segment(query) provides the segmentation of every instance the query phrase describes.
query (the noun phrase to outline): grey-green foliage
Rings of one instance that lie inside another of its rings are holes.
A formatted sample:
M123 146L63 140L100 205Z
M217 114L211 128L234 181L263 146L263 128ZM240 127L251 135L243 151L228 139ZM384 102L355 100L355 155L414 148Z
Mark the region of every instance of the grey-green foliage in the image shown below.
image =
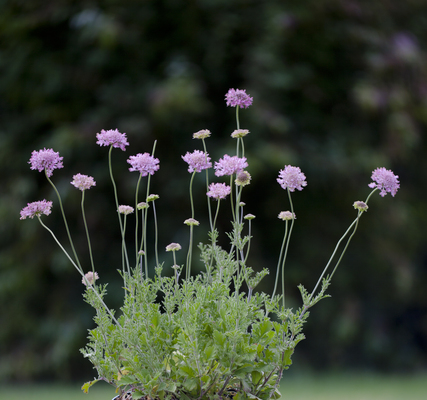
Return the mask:
M177 276L163 276L161 266L157 267L155 279L145 279L137 267L130 275L125 273L126 287L124 304L116 326L93 291L97 291L102 298L105 294L105 285L87 289L84 299L96 309L95 321L98 327L89 331L89 344L81 351L93 364L99 375L98 379L106 381L123 390L133 389L135 398L145 395L162 398L173 395L184 399L219 398L231 390L236 390L235 398L267 399L279 397L278 384L285 369L289 368L295 347L304 337L302 328L307 316L308 302L296 312L279 306L280 297L272 299L266 293L259 293L249 296L242 291L242 285L248 272L239 274L239 265L232 252L227 252L215 243L199 246L206 271L188 280L178 281ZM265 270L256 277L247 277L254 282L264 275Z

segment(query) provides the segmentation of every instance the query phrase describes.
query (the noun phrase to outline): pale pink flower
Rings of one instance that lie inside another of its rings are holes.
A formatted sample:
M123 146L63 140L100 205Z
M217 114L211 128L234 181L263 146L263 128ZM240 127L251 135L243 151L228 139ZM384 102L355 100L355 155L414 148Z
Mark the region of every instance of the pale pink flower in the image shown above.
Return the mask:
M21 215L20 219L33 218L36 216L39 217L43 214L48 216L51 212L52 203L51 201L41 200L43 201L38 201L30 203L20 211L20 215Z
M140 153L134 156L130 156L127 161L131 166L128 171L136 171L140 173L143 178L149 174L152 175L159 169L159 159L154 157L146 152L142 154Z
M96 182L95 182L93 177L85 175L79 173L73 176L73 180L71 184L80 190L83 191L87 189L90 189L91 187L96 185Z
M32 170L37 170L41 173L44 169L48 177L52 176L53 170L63 168L63 164L62 163L63 157L60 157L58 152L54 152L53 149L48 149L44 148L43 150L33 151L31 157L29 161Z
M102 146L112 146L115 148L119 148L123 151L125 151L125 147L130 144L127 142L126 133L120 133L118 129L110 130L106 131L101 129L101 132L96 134L97 139L98 139L96 143Z

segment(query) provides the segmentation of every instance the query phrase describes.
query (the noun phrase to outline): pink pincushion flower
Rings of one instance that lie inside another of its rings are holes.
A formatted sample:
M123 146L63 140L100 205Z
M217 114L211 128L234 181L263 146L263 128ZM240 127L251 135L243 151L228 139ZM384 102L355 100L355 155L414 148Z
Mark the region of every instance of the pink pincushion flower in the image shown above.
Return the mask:
M301 171L299 167L293 167L295 166L286 165L284 169L279 171L279 176L276 181L280 184L283 189L288 189L292 192L297 188L300 192L307 184L305 175Z
M96 182L95 182L93 177L85 175L79 173L73 176L73 180L71 184L80 190L83 191L87 189L90 189L91 187L96 185Z
M95 281L99 279L98 273L97 272L93 273L91 270L90 272L86 273L82 279L82 282L85 286L92 285L96 282Z
M139 153L135 156L130 156L127 161L131 166L128 171L135 171L140 172L141 176L146 177L148 174L153 175L159 168L159 159L152 156L147 152L143 154Z
M63 164L62 163L63 157L60 157L58 152L54 152L53 149L48 149L44 148L43 150L33 151L31 157L29 161L32 170L37 170L41 173L44 169L48 177L52 176L53 170L63 168Z
M121 214L128 215L134 212L134 208L130 206L126 205L120 205L118 208L118 212Z
M380 194L383 198L388 192L394 197L397 191L400 187L398 176L394 174L391 170L387 170L386 168L382 167L383 168L378 168L373 171L371 178L374 182L371 182L368 186L371 188L376 188L380 190Z
M239 172L243 171L248 165L246 157L238 158L240 157L234 156L230 157L227 153L224 157L217 162L215 162L215 175L217 176L232 175Z
M110 130L106 131L101 129L101 132L96 134L97 139L98 139L96 143L102 146L112 146L115 148L119 148L123 151L125 151L125 147L130 144L127 142L126 133L120 133L118 129Z
M226 183L213 183L209 185L209 191L207 192L207 196L218 200L220 199L224 199L225 197L231 193L231 188L230 186L225 184Z
M199 150L196 150L192 153L187 152L185 156L181 156L184 161L188 163L189 167L188 168L188 172L200 172L205 169L211 168L213 164L209 161L211 160L208 154Z
M51 212L52 203L51 201L47 201L44 199L45 200L28 203L26 207L23 208L20 213L21 216L20 219L33 218L36 216L39 217L43 214L48 216Z
M225 98L227 106L235 107L238 106L244 108L248 108L251 104L252 106L253 98L246 94L246 90L234 89L229 89L229 90L225 96Z

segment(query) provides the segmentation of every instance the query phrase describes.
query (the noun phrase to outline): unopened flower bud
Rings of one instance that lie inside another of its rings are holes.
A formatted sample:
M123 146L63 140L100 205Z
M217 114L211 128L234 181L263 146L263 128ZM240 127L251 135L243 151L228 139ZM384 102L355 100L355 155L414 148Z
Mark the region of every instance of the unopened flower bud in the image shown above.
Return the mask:
M193 218L189 218L184 221L184 225L185 224L189 226L198 226L200 224L197 220Z
M146 201L149 202L156 200L159 198L159 195L155 194L151 194L147 197Z
M295 219L297 219L296 218L295 214L289 211L283 211L279 213L278 218L283 220L284 221Z
M171 252L177 251L181 249L181 245L177 243L172 243L167 246L166 247L166 251L173 251Z
M368 206L365 202L361 201L356 201L353 203L353 207L358 210L364 212L362 211L367 211L368 207Z
M251 175L246 171L242 171L238 172L235 180L235 184L238 186L245 186L249 184L251 179Z

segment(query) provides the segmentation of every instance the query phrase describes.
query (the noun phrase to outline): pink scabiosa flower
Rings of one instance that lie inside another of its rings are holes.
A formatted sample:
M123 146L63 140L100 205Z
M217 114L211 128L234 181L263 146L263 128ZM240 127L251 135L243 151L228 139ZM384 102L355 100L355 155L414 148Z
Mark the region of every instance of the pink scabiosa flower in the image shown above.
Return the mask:
M132 213L134 212L134 208L130 206L126 205L120 205L118 209L118 212L121 214L127 215Z
M95 281L99 279L98 273L97 272L93 273L91 270L90 272L86 273L82 279L82 282L85 286L92 285L96 282Z
M29 161L32 170L37 170L41 173L44 169L48 177L52 176L53 170L63 168L63 164L62 163L63 157L60 157L58 152L54 152L53 149L48 149L44 148L43 150L33 151L31 157Z
M170 244L166 246L166 250L167 252L171 251L173 252L181 250L181 245L178 243L170 243Z
M32 219L36 216L39 217L43 214L48 216L51 212L52 203L51 201L47 201L44 199L45 200L28 203L27 202L27 206L23 208L20 212L21 218L20 216L21 221L22 219L26 219L27 217Z
M283 211L279 213L278 218L284 221L295 219L296 219L295 213L293 213L289 211Z
M159 168L159 159L154 157L147 152L143 154L140 153L135 156L130 156L127 161L131 166L128 171L135 171L140 172L141 176L146 177L148 174L153 175Z
M73 176L73 181L70 183L78 189L82 191L89 189L93 186L97 185L96 184L93 177L85 175L79 173Z
M228 195L231 193L231 188L230 186L225 184L226 183L213 183L209 185L209 191L207 192L207 196L216 199L216 200L223 199Z
M237 129L233 131L231 135L232 138L241 138L248 135L249 134L249 130L245 129Z
M200 172L205 169L211 168L212 166L211 159L208 154L199 150L196 150L192 153L187 152L184 156L181 156L184 161L188 164L188 172L193 173L191 172L197 171L195 172Z
M197 132L193 133L193 139L204 139L210 137L211 133L208 129L202 129L204 130L200 130Z
M376 188L380 190L380 194L383 198L388 192L394 197L397 191L400 187L398 176L394 174L391 170L387 170L386 168L382 167L383 168L378 168L373 171L371 178L374 182L370 183L368 186L371 188Z
M234 89L229 89L229 90L225 96L225 98L227 106L235 107L238 106L242 108L248 108L251 104L252 106L253 98L246 94L246 90Z
M299 167L293 167L295 166L286 165L284 169L279 171L279 176L276 181L280 184L283 189L288 189L292 192L297 188L300 192L307 184L305 175L301 171Z
M224 157L217 162L215 162L215 175L217 176L232 175L239 172L243 171L248 165L246 157L240 158L236 156L230 156L226 154Z
M97 139L98 139L96 143L102 146L112 146L115 148L119 148L123 151L125 151L125 147L129 144L126 137L126 133L120 133L118 129L110 130L106 131L101 129L101 132L96 134Z

